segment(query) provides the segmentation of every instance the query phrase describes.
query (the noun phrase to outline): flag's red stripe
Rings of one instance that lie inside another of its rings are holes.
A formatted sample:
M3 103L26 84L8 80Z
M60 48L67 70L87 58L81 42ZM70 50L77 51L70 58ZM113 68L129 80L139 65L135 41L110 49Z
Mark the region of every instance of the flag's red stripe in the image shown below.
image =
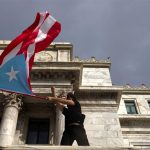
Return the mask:
M37 29L33 31L32 34L29 35L27 39L25 39L22 45L22 47L19 53L17 54L21 54L24 53L26 58L28 50L28 48L30 45L30 44L34 43L37 36L40 28L44 22L45 20L49 15L49 14L48 12L45 16L44 20L43 21L39 27L37 28L35 28Z
M38 13L34 22L34 23L25 30L21 33L23 34L21 34L17 37L7 46L3 52L0 57L0 66L2 64L4 57L18 45L25 39L29 36L36 27L38 24L40 20L40 14Z
M60 23L56 21L52 27L51 27L47 33L47 37L43 40L37 43L36 42L35 52L38 52L45 49L48 45L49 47L49 45L57 36L60 32L61 28L61 27Z

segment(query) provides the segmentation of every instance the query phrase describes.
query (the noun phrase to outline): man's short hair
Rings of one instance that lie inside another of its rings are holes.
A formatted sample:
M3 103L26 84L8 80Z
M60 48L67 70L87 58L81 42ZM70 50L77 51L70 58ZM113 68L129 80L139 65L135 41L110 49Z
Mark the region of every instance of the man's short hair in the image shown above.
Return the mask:
M69 92L67 95L67 99L71 99L76 100L76 98L72 92Z

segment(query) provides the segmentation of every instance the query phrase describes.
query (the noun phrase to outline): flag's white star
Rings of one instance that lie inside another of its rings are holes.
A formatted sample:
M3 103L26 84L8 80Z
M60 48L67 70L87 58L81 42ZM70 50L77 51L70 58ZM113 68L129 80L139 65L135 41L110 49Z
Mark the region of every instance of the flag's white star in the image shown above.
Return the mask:
M16 74L20 71L15 71L12 65L11 70L11 71L6 73L9 77L9 82L14 79L18 80L17 79Z

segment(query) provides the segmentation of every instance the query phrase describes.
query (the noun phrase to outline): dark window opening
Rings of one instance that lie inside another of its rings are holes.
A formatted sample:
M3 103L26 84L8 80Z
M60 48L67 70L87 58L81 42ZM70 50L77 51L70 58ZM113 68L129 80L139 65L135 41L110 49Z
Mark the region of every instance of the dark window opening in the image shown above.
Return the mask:
M150 107L150 101L148 101L149 109Z
M29 122L28 128L28 132L27 137L26 144L48 144L49 142L49 119L30 119Z
M137 114L137 108L136 110L135 102L133 101L125 101L125 103L126 109L128 114Z

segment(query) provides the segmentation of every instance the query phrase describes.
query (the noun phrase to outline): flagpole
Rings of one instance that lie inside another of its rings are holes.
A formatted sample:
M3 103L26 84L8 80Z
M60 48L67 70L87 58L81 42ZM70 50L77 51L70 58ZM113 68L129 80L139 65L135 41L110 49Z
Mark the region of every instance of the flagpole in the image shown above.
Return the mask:
M8 91L6 90L0 89L2 92L3 94L3 90L5 92L12 93L21 94L27 96L35 97L36 98L44 100L48 100L48 98L43 96L39 96L32 94L33 95L21 93L12 91Z

